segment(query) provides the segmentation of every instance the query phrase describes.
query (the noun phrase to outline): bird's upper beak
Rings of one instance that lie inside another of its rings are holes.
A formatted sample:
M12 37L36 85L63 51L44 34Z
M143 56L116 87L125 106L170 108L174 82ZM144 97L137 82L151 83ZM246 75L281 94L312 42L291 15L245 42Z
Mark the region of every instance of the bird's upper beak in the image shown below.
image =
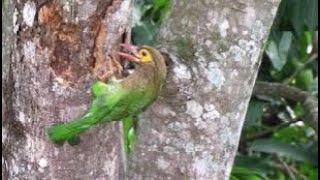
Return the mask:
M119 46L123 47L124 50L128 52L129 53L121 52L117 52L117 54L121 57L126 58L124 59L130 60L136 62L141 62L141 58L139 54L138 53L138 47L130 44L122 44Z

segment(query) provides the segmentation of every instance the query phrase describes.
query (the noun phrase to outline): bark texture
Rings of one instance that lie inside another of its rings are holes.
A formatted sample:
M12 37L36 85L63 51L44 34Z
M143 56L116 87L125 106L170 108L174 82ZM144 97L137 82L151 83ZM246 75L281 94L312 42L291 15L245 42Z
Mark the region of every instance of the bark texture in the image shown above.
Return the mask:
M173 0L171 12L161 29L159 39L161 50L169 54L172 61L168 79L162 96L148 111L141 115L138 132L138 141L129 163L129 179L198 179L223 180L228 179L236 152L245 115L260 63L260 56L276 13L280 0L234 0L230 1L220 0L213 1L205 0L197 0L183 1Z
M113 123L100 125L83 135L81 144L73 147L67 144L61 147L56 146L47 138L46 128L52 124L70 120L84 114L90 102L89 86L97 73L103 73L108 56L112 50L116 48L130 30L131 0L43 0L33 1L29 0L13 1L4 0L3 17L5 21L2 27L4 31L2 47L4 51L2 55L3 73L2 79L3 91L2 128L3 132L2 145L2 178L8 179L124 179L124 168L122 151L120 127L119 123Z

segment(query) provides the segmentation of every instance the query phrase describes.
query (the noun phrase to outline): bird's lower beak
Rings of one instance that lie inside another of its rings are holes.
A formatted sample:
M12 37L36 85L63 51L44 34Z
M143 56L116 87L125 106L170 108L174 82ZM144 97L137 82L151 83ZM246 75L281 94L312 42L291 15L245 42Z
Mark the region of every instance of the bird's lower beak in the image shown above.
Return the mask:
M126 59L129 60L136 62L140 62L141 60L140 55L138 53L138 47L130 44L122 44L119 46L123 47L124 50L128 52L129 53L121 52L117 52L117 54L121 57Z

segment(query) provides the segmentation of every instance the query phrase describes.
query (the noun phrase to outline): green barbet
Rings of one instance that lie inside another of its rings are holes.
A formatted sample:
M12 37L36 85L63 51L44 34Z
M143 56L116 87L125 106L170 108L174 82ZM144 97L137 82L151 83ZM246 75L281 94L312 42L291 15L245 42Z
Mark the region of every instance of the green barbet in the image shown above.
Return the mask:
M84 116L62 124L53 125L47 129L48 136L54 143L61 144L67 141L71 144L78 139L80 134L87 130L98 123L125 120L131 120L148 107L152 103L156 100L165 81L167 70L164 58L159 51L151 47L147 46L136 47L136 46L126 44L122 46L130 53L118 52L120 56L132 61L136 64L135 71L120 82L116 83L105 83L101 81L95 81L91 87L91 92L93 99L89 109ZM126 126L124 130L129 129Z

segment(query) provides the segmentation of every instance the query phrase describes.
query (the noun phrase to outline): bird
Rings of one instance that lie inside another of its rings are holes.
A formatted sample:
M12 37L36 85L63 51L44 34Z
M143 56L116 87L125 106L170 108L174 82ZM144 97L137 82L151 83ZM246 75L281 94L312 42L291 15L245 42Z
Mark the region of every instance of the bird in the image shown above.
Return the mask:
M51 125L47 130L47 133L50 139L56 144L62 145L67 141L70 145L78 143L80 134L100 123L110 122L115 121L126 120L128 125L124 128L128 132L133 123L129 121L134 121L138 114L146 110L158 97L165 82L167 74L167 69L164 57L162 55L158 50L152 47L144 45L140 46L135 46L131 44L120 44L126 52L116 52L120 57L135 63L135 71L119 82L104 82L99 80L95 80L90 87L91 91L92 101L88 109L84 115L80 117L64 123Z

